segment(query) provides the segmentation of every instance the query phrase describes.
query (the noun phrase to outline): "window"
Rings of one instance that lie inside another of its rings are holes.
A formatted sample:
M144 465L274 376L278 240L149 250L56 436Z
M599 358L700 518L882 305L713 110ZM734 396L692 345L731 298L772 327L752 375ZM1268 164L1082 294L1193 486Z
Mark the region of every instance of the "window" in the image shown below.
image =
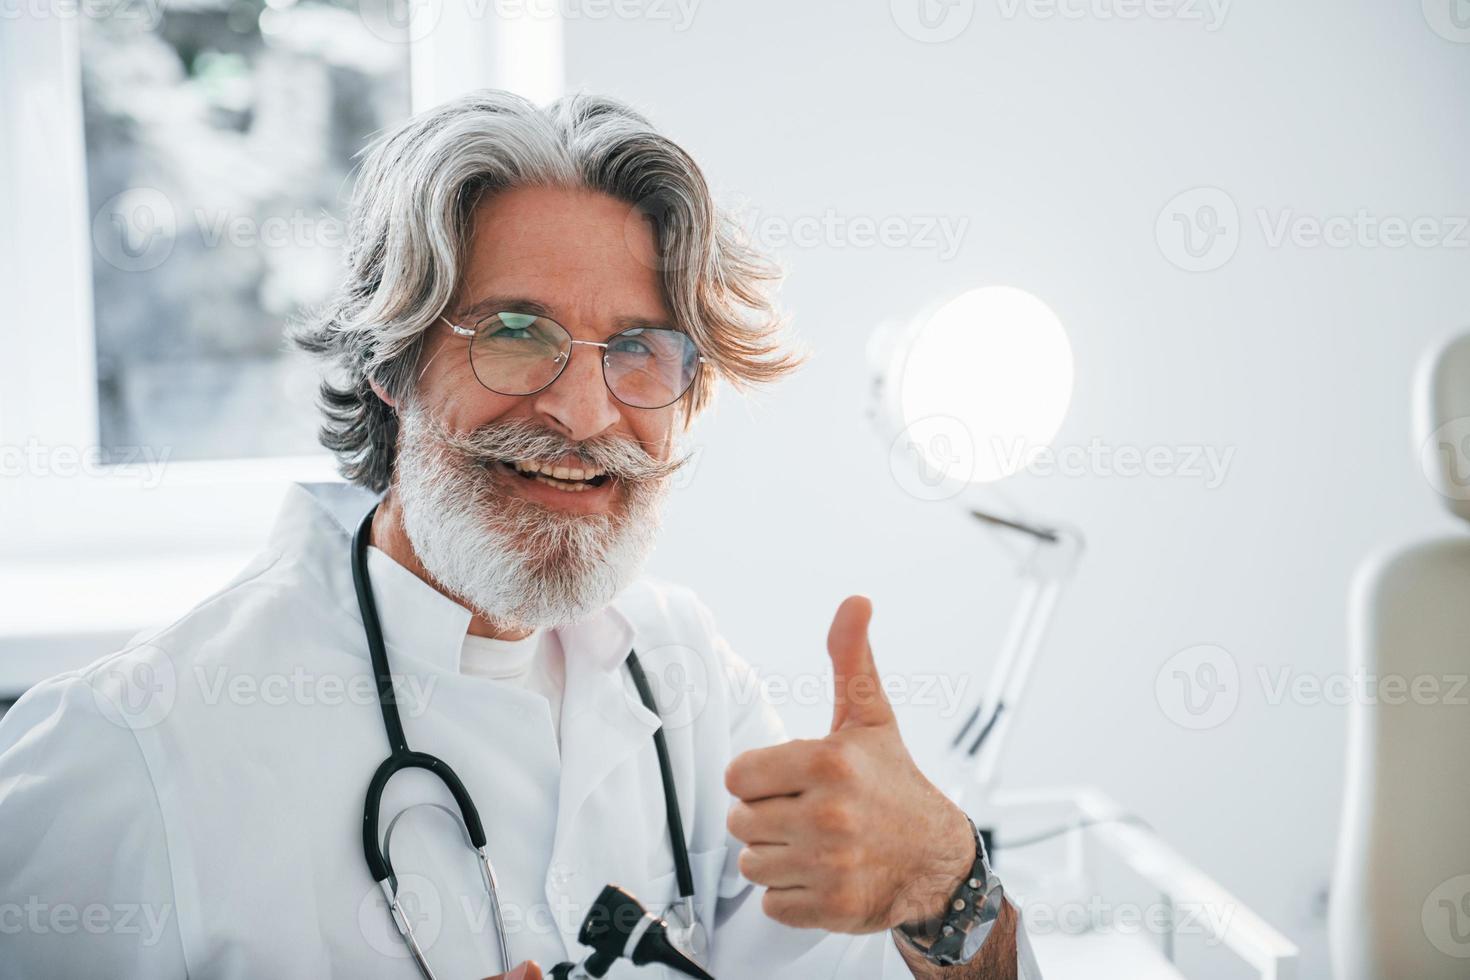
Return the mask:
M98 439L104 461L124 463L145 446L173 461L299 455L317 452L313 365L285 345L282 327L302 310L326 300L339 279L353 156L376 132L409 115L409 46L386 38L346 4L308 0L192 0L163 8L161 17L88 17L78 21L86 171L92 243L91 268Z
M410 113L480 85L510 88L543 102L560 94L561 28L556 15L505 19L477 0L183 0L104 0L81 4L43 1L0 12L0 269L0 529L0 578L7 596L0 618L0 694L19 692L36 679L90 661L142 627L167 621L224 582L258 549L290 481L333 478L335 466L315 440L315 365L287 350L282 329L294 314L324 298L339 278L352 166L371 135Z

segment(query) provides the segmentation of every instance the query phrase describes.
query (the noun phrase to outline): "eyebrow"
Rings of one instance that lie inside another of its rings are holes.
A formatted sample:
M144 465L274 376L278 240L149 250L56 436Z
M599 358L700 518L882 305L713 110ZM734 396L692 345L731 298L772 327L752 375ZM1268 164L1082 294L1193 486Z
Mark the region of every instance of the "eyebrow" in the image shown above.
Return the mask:
M477 300L457 315L461 321L477 321L497 312L515 312L544 317L560 323L552 308L543 302L527 297L519 297L491 295ZM662 318L651 318L633 315L625 315L614 318L613 325L616 332L638 327L651 328L678 329Z

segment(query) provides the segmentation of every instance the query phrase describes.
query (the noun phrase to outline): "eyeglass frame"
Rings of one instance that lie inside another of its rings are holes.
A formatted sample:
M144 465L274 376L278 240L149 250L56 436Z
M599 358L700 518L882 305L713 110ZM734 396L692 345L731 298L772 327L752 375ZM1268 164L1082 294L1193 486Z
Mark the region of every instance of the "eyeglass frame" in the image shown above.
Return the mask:
M493 311L484 315L479 322L483 323L503 313L515 313L519 315L529 315L550 321L567 333L570 345L587 345L607 349L612 339L635 330L675 330L670 327L630 327L611 334L602 342L579 340L571 336L571 331L553 318L537 314L524 314L511 309ZM607 357L605 352L602 359L604 384L608 391L620 404L640 410L655 411L677 403L693 388L707 359L696 347L697 366L688 386L673 399L663 405L652 407L633 405L617 395L606 375ZM513 394L497 391L484 382L474 368L473 354L467 351L471 369L478 383L487 390L506 397L527 397L545 390L558 380L569 364L571 350L557 353L557 359L561 362L554 375L544 385L523 394ZM477 329L454 323L442 314L438 317L456 335L472 341L479 334Z

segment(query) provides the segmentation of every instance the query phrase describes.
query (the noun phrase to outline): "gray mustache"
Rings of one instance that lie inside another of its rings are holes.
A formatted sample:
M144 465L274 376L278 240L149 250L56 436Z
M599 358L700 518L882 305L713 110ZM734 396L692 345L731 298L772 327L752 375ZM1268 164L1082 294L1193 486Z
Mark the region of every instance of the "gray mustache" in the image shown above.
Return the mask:
M489 424L468 433L441 432L444 445L464 456L480 463L515 460L553 461L573 454L587 465L599 468L620 479L629 482L649 482L668 478L688 464L693 454L687 452L664 461L656 459L635 442L627 438L602 436L580 442L574 442L527 419L518 418Z

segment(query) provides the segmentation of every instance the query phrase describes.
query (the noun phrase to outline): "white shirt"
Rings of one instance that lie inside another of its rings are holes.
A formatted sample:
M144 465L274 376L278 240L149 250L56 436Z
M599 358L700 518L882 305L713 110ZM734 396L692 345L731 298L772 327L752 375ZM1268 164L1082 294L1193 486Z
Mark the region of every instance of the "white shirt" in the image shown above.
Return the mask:
M535 693L546 699L551 730L559 745L562 696L565 679L565 665L563 653L554 632L539 628L523 638L515 640L496 639L467 634L462 647L460 665L461 673L518 687Z
M331 484L291 489L266 549L236 578L175 622L82 669L44 681L20 699L0 723L0 968L7 977L244 978L417 977L363 854L364 790L389 752L350 572L349 536L372 499L358 490ZM551 631L566 656L559 753L542 694L460 672L471 613L374 548L367 560L409 747L438 756L455 770L476 802L497 874L512 958L551 966L590 952L575 939L582 919L603 885L617 882L659 912L678 896L652 731L665 728L692 865L697 909L710 935L709 971L722 979L789 977L876 980L910 976L887 933L855 938L781 926L762 914L759 889L738 873L739 842L726 831L725 766L737 754L787 737L750 667L721 640L708 610L686 588L642 578L597 615ZM430 804L454 805L443 785L423 770L395 774L383 794L382 820L412 810L392 839L392 858L418 934L438 976L480 978L501 970L480 879L462 838ZM682 697L654 714L639 701L621 665L635 647L651 682L677 678ZM623 960L608 973L613 980L670 976Z

